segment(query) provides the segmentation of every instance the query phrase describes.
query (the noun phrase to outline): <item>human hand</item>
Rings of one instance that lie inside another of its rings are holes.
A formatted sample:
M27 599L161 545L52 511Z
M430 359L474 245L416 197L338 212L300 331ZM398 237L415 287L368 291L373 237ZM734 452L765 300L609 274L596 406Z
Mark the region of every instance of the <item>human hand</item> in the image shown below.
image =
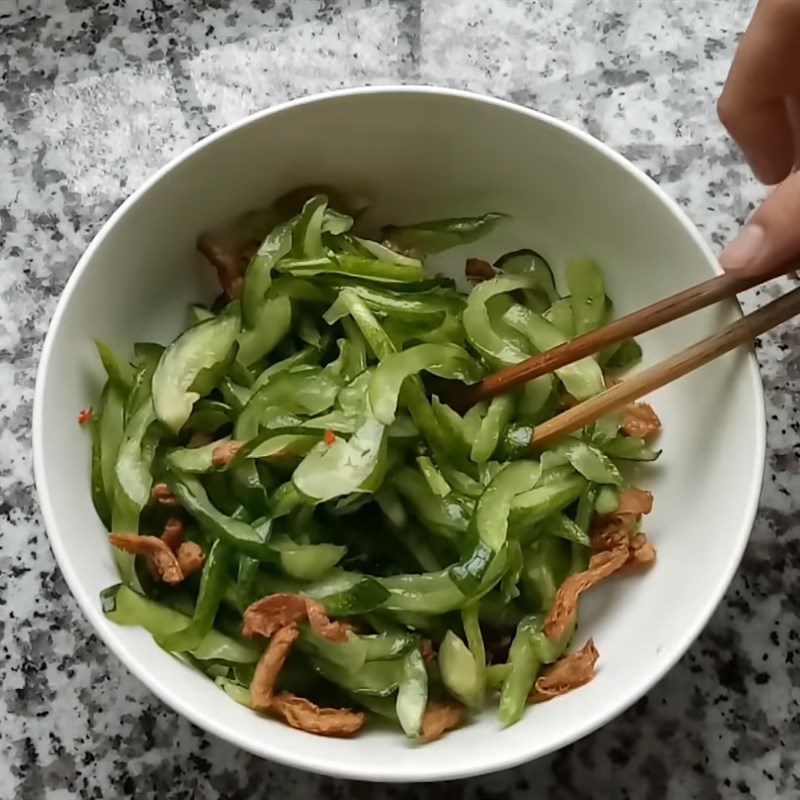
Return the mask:
M800 168L800 0L760 0L747 31L741 38L724 88L718 102L718 113L722 122L742 150L755 175L766 184L779 184L752 216L741 232L722 252L719 261L725 269L743 275L766 274L800 257L800 172L791 170Z

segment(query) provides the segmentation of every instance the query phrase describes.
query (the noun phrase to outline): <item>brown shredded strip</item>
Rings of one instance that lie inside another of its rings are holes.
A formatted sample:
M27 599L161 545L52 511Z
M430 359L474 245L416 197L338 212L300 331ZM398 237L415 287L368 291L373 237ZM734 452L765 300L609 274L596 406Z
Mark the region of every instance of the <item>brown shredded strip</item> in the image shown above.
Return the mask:
M230 441L221 444L214 448L212 452L212 462L215 466L219 467L227 465L233 459L236 454L243 446L245 442L234 441Z
M435 661L437 657L437 653L431 640L427 638L421 640L419 649L423 659L427 662L431 662Z
M336 737L349 737L355 735L366 723L366 715L362 712L344 708L340 709L319 707L309 700L287 692L282 692L272 698L270 710L278 715L292 727L318 735Z
M306 613L310 625L313 631L319 636L333 642L342 643L348 641L348 635L347 628L337 621L333 621L327 616L324 606L318 601L309 598L305 598Z
M290 650L299 633L297 625L289 625L277 631L259 660L250 687L252 704L256 710L265 710L270 708L277 679Z
M203 568L206 558L201 546L195 542L189 541L180 543L176 553L178 563L185 577Z
M194 431L186 444L188 448L198 448L209 444L214 440L210 433L203 431Z
M591 537L592 549L594 553L610 552L621 549L628 551L628 559L620 570L620 574L626 574L642 572L654 564L656 553L654 545L648 540L644 533L638 532L632 536L632 530L635 518L631 515L623 515L605 520L599 525L593 521Z
M529 703L540 703L570 691L589 682L594 676L598 652L591 638L582 649L564 656L544 671L542 675L536 680L534 688L529 697Z
M613 515L596 516L592 521L590 533L592 553L604 552L622 548L627 548L629 544L630 533L635 523L635 517L631 515L624 515L619 516Z
M176 551L183 540L183 522L178 518L170 518L165 525L161 537L162 540L171 550Z
M569 576L560 586L546 617L543 627L545 635L552 641L560 641L576 617L578 598L582 592L603 580L618 570L628 560L628 547L621 547L615 549L596 553L591 556L587 570Z
M646 403L638 402L632 403L625 407L622 430L627 436L646 439L656 434L661 428L661 421L651 406Z
M228 299L241 299L244 275L249 262L257 246L249 243L244 244L225 237L219 234L205 233L198 238L197 249L215 268L221 286Z
M176 556L164 541L158 537L133 534L110 534L109 540L113 546L130 553L147 557L158 577L167 584L176 584L181 582L184 576Z
M630 543L628 559L621 569L619 574L638 574L647 570L652 567L656 559L656 550L653 544L649 541L644 533L639 532L631 538Z
M309 623L316 634L331 641L342 642L347 641L347 628L340 623L329 619L322 604L318 601L295 594L281 593L264 597L250 605L243 614L243 635L248 636L260 635L269 638L278 630L288 625L296 624L307 618Z
M465 275L469 280L477 282L489 280L495 277L496 273L494 269L490 263L484 260L475 258L470 258L466 260L465 271Z
M175 507L180 506L180 501L169 486L165 483L158 483L153 486L151 492L153 499L160 504L169 507Z
M422 740L428 742L441 738L446 732L457 727L462 720L463 706L450 702L434 702L428 703L423 716L420 734Z
M634 533L636 523L640 516L651 512L653 500L650 492L636 488L632 488L620 493L618 509L610 514L596 516L592 521L590 533L593 553L604 552L622 548L628 550L628 559L620 570L620 574L627 574L641 572L652 566L656 557L655 547L643 533Z
M243 614L243 635L248 636L260 635L267 638L272 636L280 629L299 622L306 616L306 610L304 598L299 595L284 593L266 596L250 605Z
M592 541L592 548L594 552L609 550L628 544L629 538L635 527L638 518L643 514L649 513L652 508L652 494L647 491L635 488L631 488L620 493L617 510L605 515L596 515L592 520L590 533Z
M366 720L365 714L347 709L321 708L308 700L286 692L277 695L273 694L278 677L290 650L299 633L296 622L306 616L309 607L299 595L272 595L253 605L261 607L248 618L252 605L245 613L245 632L251 633L272 630L276 620L297 617L294 621L282 626L271 634L270 643L258 662L250 688L252 705L256 710L268 710L279 716L291 726L310 733L329 736L352 736L362 728ZM321 604L313 602L311 614L321 613L325 624L332 625L325 615ZM266 608L272 616L263 615Z
M617 509L612 513L616 515L625 514L632 514L636 515L647 514L652 510L653 502L653 497L651 492L636 488L629 488L619 494L619 504Z

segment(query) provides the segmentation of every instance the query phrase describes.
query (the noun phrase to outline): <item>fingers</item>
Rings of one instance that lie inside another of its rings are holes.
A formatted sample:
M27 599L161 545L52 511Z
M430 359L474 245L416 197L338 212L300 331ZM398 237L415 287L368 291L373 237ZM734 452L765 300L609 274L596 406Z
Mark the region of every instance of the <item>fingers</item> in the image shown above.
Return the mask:
M745 227L720 255L720 263L728 271L744 275L770 275L800 257L800 173L790 174L793 166L800 165L800 3L796 0L760 0L748 30L743 35L718 105L720 119L741 148L755 174L766 183L783 182L753 215Z
M787 118L784 104L779 101L761 102L757 104L746 105L741 103L739 96L730 101L724 92L718 103L718 114L723 124L740 147L750 167L758 179L767 184L777 183L787 175L793 164L794 154L791 129Z
M782 266L789 266L794 259L800 258L800 172L795 172L788 177L765 201L753 215L746 226L721 254L719 260L725 270L743 275L768 274Z
M800 95L800 3L795 0L761 0L748 29L742 37L718 105L719 118L740 147L754 172L764 183L776 183L786 177L795 162L795 137L786 98Z
M796 170L800 170L800 93L786 98L786 106L788 118L793 134L795 159L793 167ZM800 50L800 33L798 36L798 47Z

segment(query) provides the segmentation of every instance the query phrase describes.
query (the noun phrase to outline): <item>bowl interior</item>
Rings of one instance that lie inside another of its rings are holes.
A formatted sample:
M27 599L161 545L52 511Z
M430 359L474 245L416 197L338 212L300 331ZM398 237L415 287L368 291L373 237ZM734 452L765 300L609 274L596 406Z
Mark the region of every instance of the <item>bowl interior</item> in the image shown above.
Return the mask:
M692 227L649 181L604 147L556 122L510 105L459 94L417 90L381 90L340 94L293 104L255 117L217 135L160 172L115 215L85 254L60 301L42 358L34 418L34 445L38 488L49 536L71 589L100 635L131 670L164 700L208 730L265 757L320 772L376 780L427 780L481 773L528 760L582 736L636 700L677 660L705 623L733 574L750 530L763 468L763 406L755 361L746 353L733 354L656 393L651 399L664 423L662 460L641 470L641 485L654 490L655 508L645 527L658 548L658 563L647 576L610 581L587 594L582 602L578 643L592 635L601 653L597 678L581 690L531 709L517 726L501 730L493 710L437 743L420 748L408 743L398 731L371 730L354 742L312 737L238 707L211 683L159 649L144 631L114 626L100 612L98 592L118 580L104 534L90 502L88 440L75 422L76 412L96 401L102 377L91 340L100 338L122 348L138 340L168 341L185 323L187 302L209 300L215 291L211 273L194 252L196 237L205 229L304 184L327 184L371 202L362 224L367 231L379 224L497 210L513 216L488 239L438 258L434 265L457 274L466 255L493 258L510 249L532 246L550 260L557 272L568 258L591 256L600 262L618 313L629 311L711 276L713 260ZM733 304L695 315L641 338L647 365L712 332L737 313Z

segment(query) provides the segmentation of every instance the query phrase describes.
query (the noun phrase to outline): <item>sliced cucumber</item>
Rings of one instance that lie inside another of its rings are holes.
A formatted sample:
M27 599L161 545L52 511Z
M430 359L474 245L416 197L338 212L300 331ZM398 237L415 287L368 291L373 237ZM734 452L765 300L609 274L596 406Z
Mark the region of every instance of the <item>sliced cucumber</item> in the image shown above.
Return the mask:
M568 262L566 269L567 282L570 292L570 299L574 315L575 335L581 335L601 326L607 313L607 299L602 275L596 263L590 260Z
M594 506L595 511L600 515L613 513L618 508L619 502L619 494L616 487L609 485L604 485L599 487Z
M549 322L542 316L519 304L513 304L502 318L507 324L526 335L535 348L541 353L565 343L566 339L553 324ZM603 375L597 362L592 357L585 357L573 363L557 369L556 374L570 394L578 400L582 400L602 392L604 387Z
M661 454L661 450L655 450L646 443L644 439L632 437L619 436L604 444L602 448L606 455L613 459L637 461L655 461Z
M206 473L214 471L218 468L214 463L214 453L217 448L230 442L230 437L226 437L198 447L176 448L166 453L166 461L171 468L187 473Z
M599 449L579 439L568 438L554 448L553 451L567 460L573 468L588 480L597 483L618 485L622 484L622 477L610 458Z
M601 352L600 359L607 355L605 358L604 368L608 370L617 372L626 370L641 361L642 357L642 351L641 347L635 339L627 339L622 342L613 348L608 348L609 353Z
M442 680L446 688L452 696L470 708L479 708L483 700L483 683L481 671L472 653L460 638L448 629L439 650L439 662Z
M176 434L188 419L195 402L214 387L235 355L235 347L240 328L238 308L194 325L179 336L162 354L152 380L153 403L158 419Z
M542 315L547 320L558 330L565 339L569 340L575 337L575 323L571 300L570 296L566 296L555 301Z
M527 305L537 312L542 312L558 300L559 295L556 289L553 273L547 261L538 253L529 249L522 249L504 254L495 263L496 268L506 274L533 274L537 279L536 285L530 289L523 290Z

